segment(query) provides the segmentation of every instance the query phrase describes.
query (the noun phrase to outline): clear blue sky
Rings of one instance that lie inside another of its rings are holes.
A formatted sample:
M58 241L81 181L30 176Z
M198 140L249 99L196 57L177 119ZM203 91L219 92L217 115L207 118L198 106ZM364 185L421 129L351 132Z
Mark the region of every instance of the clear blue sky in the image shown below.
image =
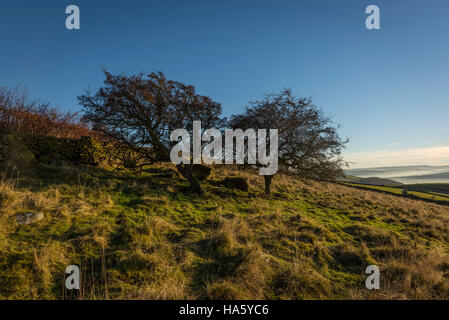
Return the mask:
M76 97L89 87L95 88L102 84L101 67L116 73L150 72L161 70L170 78L195 85L200 93L207 95L222 103L225 115L239 112L248 101L262 97L264 93L276 92L285 87L291 87L297 95L310 96L329 115L342 125L341 134L352 139L347 151L348 159L356 161L358 166L369 166L376 155L380 160L393 155L381 153L402 151L395 157L409 157L412 151L421 150L425 157L418 162L437 163L425 159L426 152L449 146L449 0L370 0L291 0L161 1L47 0L43 1L5 0L0 5L0 85L26 84L32 97L46 99L65 109L79 110ZM70 31L65 28L65 7L71 4L79 5L81 12L81 31ZM381 12L381 30L366 30L364 9L371 4L379 5ZM398 163L414 163L413 159L397 159ZM438 159L438 163L449 162L449 151L446 158Z

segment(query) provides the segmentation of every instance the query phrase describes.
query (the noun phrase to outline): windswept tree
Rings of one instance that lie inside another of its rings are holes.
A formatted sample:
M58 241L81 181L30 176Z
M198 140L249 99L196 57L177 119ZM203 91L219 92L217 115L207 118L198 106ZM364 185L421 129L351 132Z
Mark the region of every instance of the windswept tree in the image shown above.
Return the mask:
M337 132L338 126L334 125L330 118L326 117L318 107L312 103L311 98L298 98L289 89L285 89L278 94L267 95L263 100L251 102L242 115L233 115L227 125L234 129L240 128L244 130L249 128L260 129L278 129L278 160L279 172L303 178L322 179L326 180L333 179L342 173L342 167L346 164L341 155L342 150L348 141L341 138ZM265 175L265 192L269 195L273 175Z
M197 94L194 87L180 82L168 80L162 72L152 73L148 75L141 73L133 76L117 75L104 71L105 78L104 85L95 92L88 91L83 95L78 97L80 103L84 108L84 120L91 124L94 129L106 137L126 146L133 150L142 154L149 164L162 161L170 161L170 150L175 142L170 141L170 135L172 131L179 128L188 129L192 127L194 121L201 121L205 128L221 127L225 121L220 118L222 111L221 105L208 97ZM193 173L193 165L181 164L177 166L179 172L188 179L194 192L202 193L198 180Z

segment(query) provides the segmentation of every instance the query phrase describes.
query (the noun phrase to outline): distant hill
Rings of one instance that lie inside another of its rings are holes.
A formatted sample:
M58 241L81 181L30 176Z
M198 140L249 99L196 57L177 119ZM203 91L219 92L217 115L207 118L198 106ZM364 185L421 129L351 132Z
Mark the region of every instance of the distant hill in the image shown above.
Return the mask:
M422 165L418 166L406 166L388 167L366 168L361 168L344 170L345 175L350 176L355 176L357 177L371 179L371 177L376 177L384 179L389 179L404 184L429 183L449 183L449 166L435 166Z
M398 166L384 167L364 168L350 169L344 170L345 174L364 178L371 177L391 178L392 177L406 177L420 175L437 174L435 173L449 172L449 165L445 166L438 166L418 165L413 166Z
M445 172L437 173L434 174L420 175L409 176L401 177L396 177L399 178L405 178L409 179L411 178L420 180L437 179L449 179L449 171Z
M402 183L395 181L391 179L375 177L362 178L354 176L347 176L338 180L342 181L363 184L372 185L385 186L389 186L402 185Z

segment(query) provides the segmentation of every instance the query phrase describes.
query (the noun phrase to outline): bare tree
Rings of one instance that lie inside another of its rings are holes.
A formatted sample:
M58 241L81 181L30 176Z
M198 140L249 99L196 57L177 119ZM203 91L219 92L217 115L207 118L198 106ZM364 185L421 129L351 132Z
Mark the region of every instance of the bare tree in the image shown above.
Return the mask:
M125 145L137 152L143 154L149 163L160 161L170 161L170 150L173 144L170 140L170 135L173 130L180 128L192 128L193 121L200 120L205 128L221 127L225 121L220 118L222 111L221 105L208 97L196 94L194 87L175 81L167 80L162 72L152 73L147 76L142 73L133 76L117 75L104 71L105 78L104 85L94 93L89 91L78 97L80 103L84 108L85 113L83 119L89 122L95 130L107 137ZM194 166L181 164L176 167L182 175L189 180L193 192L201 193L202 191L197 178L194 173Z
M242 115L233 115L228 123L228 127L245 129L249 128L272 129L278 129L279 139L279 149L278 154L279 172L304 178L321 179L332 179L341 174L342 168L346 164L341 156L341 152L348 140L343 140L337 133L338 126L333 125L331 119L325 116L319 108L313 104L311 98L299 98L293 95L290 89L285 89L278 94L266 95L263 100L251 102ZM265 192L269 195L273 176L267 175L265 179Z

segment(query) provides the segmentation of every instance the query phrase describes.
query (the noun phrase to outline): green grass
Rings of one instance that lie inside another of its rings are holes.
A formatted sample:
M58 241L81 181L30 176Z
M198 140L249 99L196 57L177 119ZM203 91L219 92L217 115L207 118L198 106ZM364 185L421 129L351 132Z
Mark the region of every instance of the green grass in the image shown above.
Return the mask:
M298 299L449 298L449 207L330 183L298 180L284 176L276 176L272 197L263 196L263 177L218 167L213 170L212 182L234 175L248 177L251 186L248 192L221 187L214 183L204 183L205 195L186 194L187 182L180 178L171 179L166 176L171 166L156 166L140 175L129 172L115 172L102 168L62 166L49 166L30 163L12 171L3 167L0 188L0 299ZM64 290L65 268L72 263L82 268L82 290L76 294ZM374 292L364 289L365 269L371 263L381 268L382 290ZM21 226L15 222L14 213L41 210L46 217L35 225ZM383 191L402 194L400 188L378 187Z
M448 202L449 205L449 194L432 192L429 190L439 190L443 192L449 192L449 184L428 184L412 185L390 186L376 186L363 184L351 183L344 183L345 185L375 190L386 192L393 194L400 195L404 195L404 190L407 190L407 194L421 199ZM419 190L421 191L414 191Z
M432 194L444 197L449 198L449 194L439 193L434 192L430 192L428 193Z
M401 186L401 187L411 191L419 191L427 193L438 193L444 195L449 196L449 184L445 183L430 183L428 184L413 184L405 185Z

